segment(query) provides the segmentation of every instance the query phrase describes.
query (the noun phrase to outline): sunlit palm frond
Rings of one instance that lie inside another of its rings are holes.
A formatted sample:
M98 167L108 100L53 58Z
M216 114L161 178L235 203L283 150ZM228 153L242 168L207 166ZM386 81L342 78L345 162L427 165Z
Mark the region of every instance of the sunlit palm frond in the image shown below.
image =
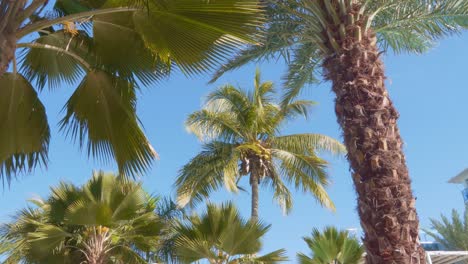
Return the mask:
M200 216L196 215L186 222L182 222L177 225L176 229L179 235L176 239L176 253L183 263L192 263L203 259L220 263L231 263L237 260L241 263L275 263L288 260L284 254L284 250L275 251L259 257L255 256L261 248L261 237L269 230L269 226L255 221L248 221L242 218L238 211L232 203L228 203L221 206L217 206L209 204L206 211Z
M37 93L28 81L21 74L8 73L0 76L0 177L3 183L9 183L14 176L21 172L26 172L31 170L38 165L46 165L48 160L48 151L50 136L50 131L44 106L39 99Z
M230 112L234 114L238 123L247 128L250 124L250 112L252 105L250 101L246 92L231 85L227 84L214 91L207 96L206 103L204 108L207 110L220 113L225 112Z
M289 213L291 210L293 206L293 201L292 194L284 183L282 179L280 174L277 171L276 167L273 167L271 171L272 175L272 180L269 182L274 192L273 198L274 198L282 210L285 215Z
M280 168L279 172L285 180L292 184L298 190L312 193L315 199L322 205L334 211L335 207L325 188L329 183L329 179L325 169L327 162L314 155L295 154L295 153L277 149L272 149L272 156L280 160Z
M199 139L204 141L218 138L222 138L228 141L233 141L237 138L242 137L242 128L237 119L236 116L231 113L227 112L213 112L206 109L192 113L187 119L186 124L187 130L195 134Z
M468 213L466 212L461 216L456 210L452 210L451 219L443 215L441 216L441 220L431 219L432 230L425 229L424 232L431 236L439 243L448 249L455 250L468 250Z
M77 187L71 184L63 183L53 188L51 196L43 200L43 204L39 208L22 210L12 222L2 225L0 231L0 241L3 245L0 249L9 260L24 263L50 263L54 264L73 263L83 263L87 251L92 245L91 241L94 236L104 233L110 238L105 241L108 250L106 255L117 261L124 263L147 263L143 253L157 251L160 240L161 231L164 224L156 214L153 207L148 207L146 201L147 194L143 194L141 184L117 177L115 175L98 172L83 186Z
M326 227L321 233L318 229L314 229L311 236L303 238L312 252L310 257L302 253L298 253L299 262L302 264L326 264L330 263L345 264L357 264L361 261L364 250L357 239L350 237L347 231L340 231L333 227Z
M189 74L200 73L210 69L227 59L229 54L238 49L239 44L255 42L253 34L261 19L261 13L258 8L259 3L255 1L246 1L230 0L195 2L188 0L181 1L163 1L157 2L149 1L147 10L136 11L133 17L136 30L140 33L147 46L164 61L174 61L184 72Z
M294 135L279 136L271 139L272 145L275 149L276 148L296 153L308 153L309 151L318 152L326 152L334 155L341 156L346 154L346 149L344 145L337 140L328 136L320 134L292 134Z
M150 51L140 35L135 28L134 17L133 13L128 13L118 14L107 14L96 16L93 20L93 39L95 43L95 51L98 59L97 63L106 69L117 73L128 80L133 81L137 80L146 86L148 86L169 76L171 69L170 64L161 60Z
M177 203L182 206L195 204L202 201L212 192L225 184L225 179L224 174L226 167L233 166L230 163L234 155L236 155L235 148L232 144L214 141L205 145L203 151L195 157L181 169L180 173L175 183L177 190ZM229 177L227 179L230 183L231 178Z
M81 148L85 146L89 155L108 162L115 157L121 173L128 176L134 176L145 172L149 167L156 154L146 138L140 126L136 115L135 96L135 87L130 83L101 71L89 72L65 106L66 114L61 123L61 129L74 139L79 141Z
M369 12L377 12L374 19L372 26L379 35L379 39L381 44L384 48L389 47L396 52L423 52L432 46L435 41L443 37L461 32L461 30L468 28L468 4L465 0L439 1L430 2L421 0L405 1L392 0L378 3L374 3L369 7Z

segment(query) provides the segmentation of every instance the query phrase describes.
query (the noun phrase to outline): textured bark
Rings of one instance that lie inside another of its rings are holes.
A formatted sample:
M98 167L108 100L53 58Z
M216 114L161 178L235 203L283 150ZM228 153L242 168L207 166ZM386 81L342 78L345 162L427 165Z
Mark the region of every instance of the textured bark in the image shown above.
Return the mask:
M259 206L259 180L257 175L255 174L257 173L252 173L251 178L252 198L251 203L252 201L251 210L251 220L255 220L254 221L258 220L258 218L259 212L258 214Z
M402 147L402 140L396 123L399 115L390 99L384 83L384 69L376 43L375 33L369 32L359 40L349 39L341 43L341 51L327 58L324 63L325 73L326 78L332 81L332 88L336 95L336 112L339 123L343 129L345 144L348 150L348 158L352 170L354 183L358 196L358 211L365 234L364 241L367 252L367 263L377 263L381 264L400 263L410 264L425 263L424 251L419 244L419 227L414 198L411 189L409 176ZM356 35L351 28L349 35Z
M12 60L13 60L16 47L16 39L13 31L7 28L4 32L0 32L0 76L2 76L8 69L8 67Z

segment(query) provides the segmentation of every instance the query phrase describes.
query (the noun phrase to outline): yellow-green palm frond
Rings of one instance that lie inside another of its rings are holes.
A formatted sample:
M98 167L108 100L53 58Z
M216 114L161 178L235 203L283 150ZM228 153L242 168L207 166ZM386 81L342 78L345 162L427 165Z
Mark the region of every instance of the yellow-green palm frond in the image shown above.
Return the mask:
M335 206L328 194L325 187L329 185L330 183L328 175L326 171L327 162L324 160L312 154L299 154L283 150L276 149L272 149L272 153L273 157L279 160L279 174L288 182L294 186L297 190L301 190L305 193L311 193L318 203L331 210L335 210Z
M255 256L262 247L261 239L271 227L260 222L254 221L249 221L241 217L236 207L231 203L227 203L220 206L208 204L205 212L201 216L197 215L184 222L180 222L176 227L178 234L175 242L177 254L182 263L192 263L197 261L206 260L225 263L237 263L236 259L241 263L278 263L282 261L287 261L284 250L280 250L269 253L263 256Z
M78 139L81 147L86 147L87 152L90 156L103 159L106 163L115 159L122 174L129 176L134 176L145 172L149 167L152 161L157 155L143 133L136 115L136 99L133 84L102 71L94 71L88 73L65 106L66 114L61 123L61 129L74 139Z
M9 183L14 176L21 172L28 172L38 165L46 165L48 160L48 149L50 137L50 131L44 106L39 99L37 93L27 80L21 74L7 73L0 77L0 177L3 183Z
M330 263L345 264L357 264L361 262L364 249L356 238L351 237L347 231L342 231L338 230L334 227L327 227L321 232L317 229L313 229L311 236L303 238L312 252L311 257L302 253L298 253L299 262L302 264L326 264Z
M177 189L177 201L180 206L190 205L192 206L206 199L213 191L224 185L228 187L233 191L238 190L234 184L239 176L238 167L233 165L239 158L239 154L236 150L233 144L214 141L204 145L204 150L196 156L180 170L179 175L176 180L175 185Z

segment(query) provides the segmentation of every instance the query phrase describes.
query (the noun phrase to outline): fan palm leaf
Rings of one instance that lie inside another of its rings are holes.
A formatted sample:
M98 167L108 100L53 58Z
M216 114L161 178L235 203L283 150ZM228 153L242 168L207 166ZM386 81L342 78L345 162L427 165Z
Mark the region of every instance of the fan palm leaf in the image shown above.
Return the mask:
M340 231L333 227L326 227L322 233L318 229L314 229L311 236L303 238L312 252L312 257L301 253L298 254L299 263L304 264L356 264L361 263L361 261L364 251L363 247L359 243L357 239L350 237L347 231Z
M270 227L262 223L254 221L248 221L242 218L238 211L232 203L227 203L220 206L216 206L208 203L206 211L201 216L194 215L184 222L179 222L176 227L177 235L175 242L176 254L182 263L193 263L204 259L214 263L278 263L283 261L287 261L283 249L272 252L262 256L256 256L257 252L262 248L261 237L268 231Z
M96 263L90 260L97 258L114 263L147 263L146 254L157 252L164 223L157 215L155 209L156 203L149 204L155 199L147 199L148 195L142 189L140 184L100 172L95 174L91 180L83 186L79 187L66 183L62 183L57 187L52 188L52 194L47 200L41 200L37 199L33 202L38 208L22 210L13 221L2 226L1 231L1 253L7 256L7 260L28 263Z
M78 86L65 106L66 111L61 123L61 129L91 157L106 163L114 160L123 176L136 176L145 173L157 156L141 128L134 109L136 104L135 96L139 86L149 86L168 77L175 67L186 74L200 74L213 69L224 61L240 47L248 43L255 44L258 37L257 29L263 22L262 5L258 0L174 1L161 0L153 1L113 0L88 1L74 0L55 0L53 10L48 10L47 0L3 2L0 17L0 48L2 52L0 59L0 75L2 80L11 63L13 74L18 75L39 92L46 86L54 90L62 85ZM9 182L10 178L27 169L31 170L38 165L37 161L23 162L27 156L40 156L43 164L47 164L48 136L44 136L43 129L26 128L33 137L42 139L42 148L28 149L30 142L16 143L23 152L0 146L0 153L6 153L4 157L0 155L0 177ZM116 129L116 123L121 121L123 125ZM0 118L0 123L8 124L6 120ZM102 89L90 89L102 85ZM13 133L14 129L4 130ZM45 115L42 122L47 123Z

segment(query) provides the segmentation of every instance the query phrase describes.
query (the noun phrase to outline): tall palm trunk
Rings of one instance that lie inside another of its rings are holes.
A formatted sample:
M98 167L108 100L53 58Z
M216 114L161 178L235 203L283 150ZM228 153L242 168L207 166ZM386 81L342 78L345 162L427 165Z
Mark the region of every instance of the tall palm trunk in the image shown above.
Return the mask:
M259 200L259 178L256 172L252 172L251 177L251 186L252 190L251 211L251 220L255 221L258 220Z
M353 172L353 178L358 197L358 211L365 234L364 242L367 250L367 263L403 263L407 264L425 263L424 252L419 243L418 233L419 229L414 197L411 190L410 181L402 147L402 140L396 123L399 115L390 99L384 83L384 66L379 57L375 34L369 31L361 36L355 32L357 27L349 28L348 36L360 36L342 41L340 51L326 59L324 63L325 75L333 84L332 88L336 95L336 112L339 123L343 129L345 144L348 150L348 159Z

